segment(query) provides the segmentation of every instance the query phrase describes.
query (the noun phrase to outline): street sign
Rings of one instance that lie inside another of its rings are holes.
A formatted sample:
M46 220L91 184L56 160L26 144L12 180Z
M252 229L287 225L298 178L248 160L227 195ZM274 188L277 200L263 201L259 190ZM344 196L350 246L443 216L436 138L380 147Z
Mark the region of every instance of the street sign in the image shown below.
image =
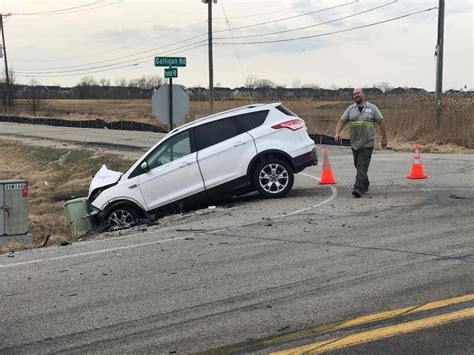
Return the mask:
M186 57L155 57L154 64L155 62L155 66L177 67L186 67Z
M164 77L167 78L177 78L178 76L178 69L176 68L165 68L164 71Z
M152 95L152 112L162 124L169 124L170 114L169 105L170 107L169 96L169 84L164 84ZM181 86L176 85L172 85L172 109L173 123L180 126L184 121L184 119L189 112L189 96Z

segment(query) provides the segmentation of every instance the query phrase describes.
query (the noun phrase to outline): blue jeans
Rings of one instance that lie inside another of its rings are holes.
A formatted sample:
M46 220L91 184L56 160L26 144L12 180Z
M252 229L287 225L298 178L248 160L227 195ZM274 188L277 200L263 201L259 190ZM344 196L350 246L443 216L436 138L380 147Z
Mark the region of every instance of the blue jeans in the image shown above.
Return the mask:
M352 149L354 161L354 165L357 170L357 172L354 186L354 190L355 190L361 193L364 193L368 191L370 183L368 177L368 171L370 163L373 150L373 147L367 148L369 147L364 147L357 150Z

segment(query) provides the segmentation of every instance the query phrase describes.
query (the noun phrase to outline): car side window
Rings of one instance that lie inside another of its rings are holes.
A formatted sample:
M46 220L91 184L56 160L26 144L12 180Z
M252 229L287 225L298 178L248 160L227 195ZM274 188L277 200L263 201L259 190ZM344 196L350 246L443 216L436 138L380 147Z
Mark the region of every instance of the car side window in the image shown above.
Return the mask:
M263 110L265 111L260 111L246 114L240 115L234 117L244 129L246 131L248 131L257 127L263 124L267 116L268 116L269 110Z
M146 159L147 162L150 169L153 169L159 166L180 158L192 153L189 131L184 132L180 133L166 141L164 144L158 146Z
M229 139L242 133L231 118L227 118L215 121L195 127L195 131L197 140L197 145L199 150L204 149L208 147Z
M288 109L284 106L282 105L280 105L276 107L277 110L278 108L278 110L286 115L291 116L298 117L297 115Z

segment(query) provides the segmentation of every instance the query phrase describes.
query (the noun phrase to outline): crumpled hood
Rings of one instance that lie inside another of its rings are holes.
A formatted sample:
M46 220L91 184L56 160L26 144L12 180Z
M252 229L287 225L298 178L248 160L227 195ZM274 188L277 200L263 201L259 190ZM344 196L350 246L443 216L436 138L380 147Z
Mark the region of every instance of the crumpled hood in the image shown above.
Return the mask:
M89 189L88 198L90 198L91 193L96 189L102 187L113 184L118 181L123 174L119 172L113 171L108 169L104 163L95 175L91 182Z

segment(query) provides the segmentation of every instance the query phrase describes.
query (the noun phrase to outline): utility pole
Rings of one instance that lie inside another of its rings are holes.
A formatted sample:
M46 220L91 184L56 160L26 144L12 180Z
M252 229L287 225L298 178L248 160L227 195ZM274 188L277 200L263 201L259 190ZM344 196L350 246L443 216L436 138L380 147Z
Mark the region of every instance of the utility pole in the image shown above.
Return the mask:
M6 87L6 102L5 109L7 106L11 109L11 91L10 84L8 67L7 56L4 33L3 14L0 14L0 25L2 36L3 51L5 66Z
M212 2L217 3L217 0L202 0L202 2L208 4L208 49L209 55L208 53L209 61L209 99L211 114L214 110L214 95L213 90L214 92L213 81L213 55L212 32Z
M445 0L439 0L438 17L438 36L436 48L437 63L436 68L436 94L435 98L436 100L437 110L436 127L439 129L441 125L441 101L442 91L443 69L443 63L444 41L444 22L445 4Z

